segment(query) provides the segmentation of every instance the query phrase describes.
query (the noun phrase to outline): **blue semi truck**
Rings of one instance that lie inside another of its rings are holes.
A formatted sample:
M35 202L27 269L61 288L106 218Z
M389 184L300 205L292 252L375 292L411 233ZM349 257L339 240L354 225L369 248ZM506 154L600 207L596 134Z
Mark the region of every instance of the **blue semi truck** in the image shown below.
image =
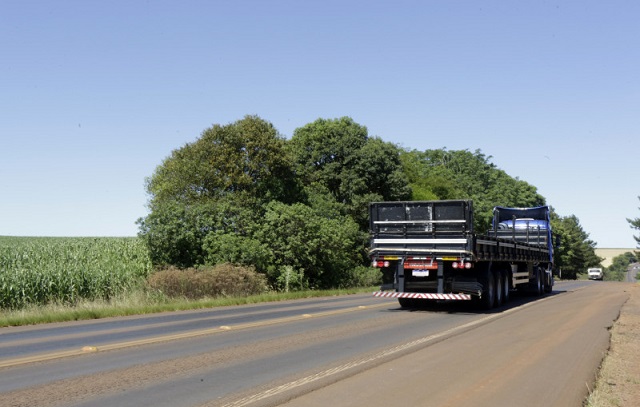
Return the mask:
M554 254L555 244L550 224L550 214L548 206L529 208L518 208L494 207L491 229L482 234L474 233L473 201L469 200L374 202L369 205L370 223L370 255L373 267L381 268L383 276L383 286L373 296L397 298L402 307L411 307L428 300L473 300L483 309L489 309L508 301L513 290L524 291L539 295L551 292L554 284Z

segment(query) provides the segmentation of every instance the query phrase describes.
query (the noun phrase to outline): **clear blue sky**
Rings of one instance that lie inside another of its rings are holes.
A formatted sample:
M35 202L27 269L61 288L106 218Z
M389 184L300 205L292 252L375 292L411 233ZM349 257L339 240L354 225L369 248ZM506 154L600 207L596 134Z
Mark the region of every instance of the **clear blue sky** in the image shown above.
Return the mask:
M197 139L211 124L227 124L253 113L272 123L285 136L315 119L348 116L369 129L369 134L411 149L482 150L498 168L535 186L561 216L575 215L599 247L635 248L634 233L625 219L639 217L640 87L640 1L443 1L291 1L131 1L51 1L1 0L0 9L0 235L35 236L131 236L137 233L136 219L147 214L144 181L171 151Z

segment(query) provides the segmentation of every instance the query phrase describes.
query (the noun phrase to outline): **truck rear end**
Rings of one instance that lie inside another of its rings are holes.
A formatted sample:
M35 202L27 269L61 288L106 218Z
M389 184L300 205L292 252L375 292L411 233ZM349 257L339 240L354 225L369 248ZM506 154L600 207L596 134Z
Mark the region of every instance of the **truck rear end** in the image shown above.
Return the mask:
M423 300L476 300L486 309L499 305L508 299L512 289L518 288L531 290L540 294L544 291L550 291L553 281L551 274L553 258L548 208L495 208L494 213L493 229L485 235L474 234L473 202L469 200L430 201L378 202L370 204L370 255L373 267L381 268L383 276L383 286L374 296L397 298L402 306L412 306Z
M410 304L413 299L470 300L472 294L479 295L480 288L473 270L473 202L466 200L450 201L392 202L371 203L370 208L371 246L370 254L373 266L381 268L383 273L383 289L395 289L394 293L381 294L377 295L399 298L401 304Z

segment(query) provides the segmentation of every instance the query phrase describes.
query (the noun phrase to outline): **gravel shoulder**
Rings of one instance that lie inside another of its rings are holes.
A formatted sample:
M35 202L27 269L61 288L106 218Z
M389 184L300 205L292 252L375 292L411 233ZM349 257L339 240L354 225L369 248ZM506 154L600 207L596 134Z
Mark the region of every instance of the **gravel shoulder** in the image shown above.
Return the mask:
M609 350L603 361L599 371L595 389L588 398L586 405L590 407L607 407L611 406L620 407L636 407L640 398L640 284L629 285L628 291L630 295L628 300L623 306L619 317L611 329L611 342Z

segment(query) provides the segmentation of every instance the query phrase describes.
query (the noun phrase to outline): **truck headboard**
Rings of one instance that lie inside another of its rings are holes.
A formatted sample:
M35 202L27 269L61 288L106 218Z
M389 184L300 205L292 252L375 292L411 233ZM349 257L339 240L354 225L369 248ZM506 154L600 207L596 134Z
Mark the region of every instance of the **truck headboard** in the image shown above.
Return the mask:
M375 202L370 204L370 231L372 235L418 236L441 234L461 236L473 232L473 211L472 200L446 200L444 201L409 201L387 202Z

